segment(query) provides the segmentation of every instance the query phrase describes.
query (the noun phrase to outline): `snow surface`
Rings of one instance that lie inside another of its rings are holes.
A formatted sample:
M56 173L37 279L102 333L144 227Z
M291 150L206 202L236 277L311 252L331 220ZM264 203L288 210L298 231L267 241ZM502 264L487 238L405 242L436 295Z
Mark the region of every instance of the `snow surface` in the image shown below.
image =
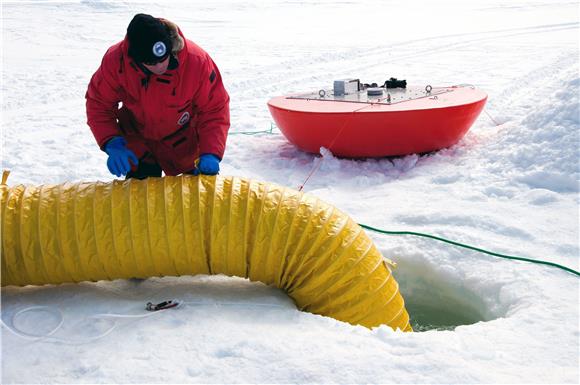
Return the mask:
M221 173L253 178L298 188L313 168L319 166L304 190L336 206L361 223L384 229L426 232L504 253L552 261L579 270L579 155L580 142L579 3L561 0L385 1L298 0L153 2L84 0L80 1L3 1L2 6L2 168L12 170L9 183L41 184L85 180L113 180L85 122L84 92L106 49L122 38L132 15L143 11L175 21L188 37L208 50L220 68L231 97L232 133L269 130L271 121L265 102L272 96L327 88L335 78L357 77L366 82L381 82L393 75L419 85L474 84L490 94L486 109L459 145L428 156L359 161L336 159L327 151L322 158L298 151L280 134L230 135ZM281 290L238 278L195 276L2 289L2 383L419 383L579 383L579 279L552 267L496 258L427 239L370 233L382 253L399 264L396 274L416 327L429 331L404 334L383 326L370 330L299 311ZM187 302L182 307L149 315L143 304L171 298ZM33 336L55 333L45 338L15 336L6 325Z

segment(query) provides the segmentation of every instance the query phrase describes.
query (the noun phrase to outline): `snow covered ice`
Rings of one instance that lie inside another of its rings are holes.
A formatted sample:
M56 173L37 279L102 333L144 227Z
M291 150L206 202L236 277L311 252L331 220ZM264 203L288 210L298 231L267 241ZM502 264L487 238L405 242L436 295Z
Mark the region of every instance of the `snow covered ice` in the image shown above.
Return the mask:
M299 151L280 134L230 135L221 173L268 181L298 189L314 166L320 166L303 189L339 208L359 222L383 229L425 232L507 254L547 260L579 270L580 95L579 11L577 2L560 0L422 1L269 1L155 2L86 0L82 1L5 1L2 5L2 168L11 170L9 185L113 180L106 167L106 156L97 147L86 123L84 99L87 84L107 48L122 39L132 15L142 12L176 21L187 37L205 48L218 64L231 97L232 133L268 130L272 121L265 103L273 96L320 89L336 79L356 77L365 82L381 82L392 76L420 85L474 84L489 94L486 110L458 145L430 155L360 161L339 159L324 149L322 158ZM501 259L427 239L370 233L383 255L398 262L396 274L410 311L420 326L448 325L442 329L406 334L383 327L370 330L297 310L283 291L241 279L220 276L174 277L2 289L2 321L27 333L29 338L18 337L2 326L2 383L489 383L579 383L579 279L557 268ZM148 315L144 304L173 298L188 302L181 307Z

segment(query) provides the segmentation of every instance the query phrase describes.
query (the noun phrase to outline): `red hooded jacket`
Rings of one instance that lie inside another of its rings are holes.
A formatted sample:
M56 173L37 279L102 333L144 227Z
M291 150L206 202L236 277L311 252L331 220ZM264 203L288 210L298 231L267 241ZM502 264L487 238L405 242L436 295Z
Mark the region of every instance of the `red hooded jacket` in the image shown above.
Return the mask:
M163 20L172 32L172 54L177 60L171 59L169 68L162 76L150 73L128 56L128 42L126 38L108 49L99 68L92 77L86 95L87 122L98 144L102 148L112 137L123 136L127 141L127 146L136 153L141 162L157 162L167 175L175 175L192 170L199 155L209 153L222 158L230 125L229 110L229 97L223 85L219 70L208 54L194 43L184 38L177 26L167 20Z

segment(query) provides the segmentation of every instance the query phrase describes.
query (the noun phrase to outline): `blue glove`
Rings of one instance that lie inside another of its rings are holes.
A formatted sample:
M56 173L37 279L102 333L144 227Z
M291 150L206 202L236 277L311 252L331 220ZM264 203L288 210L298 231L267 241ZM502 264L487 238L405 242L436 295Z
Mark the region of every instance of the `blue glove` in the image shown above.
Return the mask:
M199 159L196 170L195 168L188 173L195 175L203 174L208 175L214 175L218 174L220 169L219 165L220 159L216 155L212 154L202 154Z
M126 140L122 137L118 136L110 140L105 146L104 150L109 156L107 162L107 166L110 172L118 177L122 175L126 175L131 169L130 161L137 166L138 162L138 159L134 153L126 147Z

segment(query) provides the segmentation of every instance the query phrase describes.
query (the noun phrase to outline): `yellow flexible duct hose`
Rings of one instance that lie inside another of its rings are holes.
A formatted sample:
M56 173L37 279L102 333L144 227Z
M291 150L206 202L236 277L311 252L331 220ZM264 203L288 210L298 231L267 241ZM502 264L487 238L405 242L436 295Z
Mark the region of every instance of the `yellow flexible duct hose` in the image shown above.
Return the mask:
M369 327L386 324L395 329L411 331L403 299L388 265L365 232L350 218L335 208L312 196L279 186L235 177L182 176L123 181L7 187L5 175L1 186L1 251L2 285L33 285L138 277L219 274L244 277L283 289L302 310Z

